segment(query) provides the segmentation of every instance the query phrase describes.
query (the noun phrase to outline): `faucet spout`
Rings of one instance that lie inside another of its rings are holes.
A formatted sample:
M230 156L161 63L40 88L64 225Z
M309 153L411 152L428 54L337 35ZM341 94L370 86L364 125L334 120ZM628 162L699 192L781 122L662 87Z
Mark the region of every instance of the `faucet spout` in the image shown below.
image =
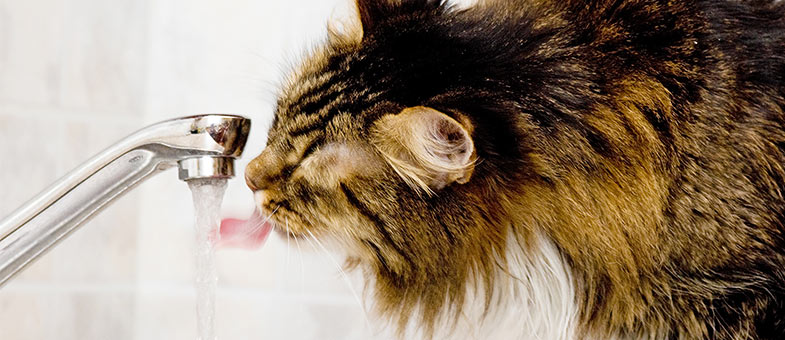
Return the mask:
M158 123L138 131L98 154L62 178L0 222L0 287L32 261L39 257L110 203L155 173L178 166L180 179L185 181L198 178L228 178L234 176L233 160L241 156L250 130L250 120L241 116L221 114L208 114L178 118Z

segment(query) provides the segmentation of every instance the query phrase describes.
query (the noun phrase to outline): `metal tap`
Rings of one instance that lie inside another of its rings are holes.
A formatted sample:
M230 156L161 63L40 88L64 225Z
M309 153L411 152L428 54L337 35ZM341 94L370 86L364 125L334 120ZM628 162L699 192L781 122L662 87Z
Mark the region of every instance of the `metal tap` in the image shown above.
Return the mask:
M186 181L198 178L228 178L234 176L234 159L241 157L250 128L250 120L240 116L221 114L208 114L179 118L160 122L138 131L100 153L62 178L0 222L0 287L22 269L99 212L110 202L119 197L153 174L177 166L179 170L179 179Z

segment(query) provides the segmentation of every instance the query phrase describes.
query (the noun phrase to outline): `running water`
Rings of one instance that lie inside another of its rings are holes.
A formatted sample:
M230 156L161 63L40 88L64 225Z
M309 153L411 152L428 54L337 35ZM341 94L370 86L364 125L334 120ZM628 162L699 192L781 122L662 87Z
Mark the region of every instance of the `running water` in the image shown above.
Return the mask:
M220 207L226 187L227 179L197 179L187 181L192 192L195 210L195 218L196 244L195 248L196 268L195 285L196 283L197 319L198 340L215 340L214 320L215 312L215 298L218 278L215 262L215 245L219 240Z

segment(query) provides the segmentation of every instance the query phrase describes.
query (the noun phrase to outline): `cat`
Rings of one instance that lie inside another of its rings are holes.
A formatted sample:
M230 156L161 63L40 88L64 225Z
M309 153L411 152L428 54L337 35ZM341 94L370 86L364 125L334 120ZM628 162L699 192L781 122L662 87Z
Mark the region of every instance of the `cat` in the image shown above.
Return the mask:
M362 271L369 283L376 312L405 338L448 339L785 339L785 15L783 1L552 0L483 1L461 9L437 0L356 0L358 24L354 30L331 31L327 43L302 63L281 91L266 148L246 167L246 180L260 207L280 233L328 241L347 254L348 267Z

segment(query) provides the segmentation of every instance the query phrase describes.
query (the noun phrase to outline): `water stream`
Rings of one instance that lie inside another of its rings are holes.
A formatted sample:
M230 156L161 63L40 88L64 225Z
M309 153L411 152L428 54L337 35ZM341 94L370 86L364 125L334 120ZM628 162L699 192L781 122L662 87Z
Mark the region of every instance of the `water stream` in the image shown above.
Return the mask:
M195 225L196 237L195 249L196 271L195 281L196 289L198 340L216 340L214 325L215 309L215 298L218 278L215 262L215 243L219 240L220 208L226 188L227 179L197 179L188 181L192 193L195 210Z

